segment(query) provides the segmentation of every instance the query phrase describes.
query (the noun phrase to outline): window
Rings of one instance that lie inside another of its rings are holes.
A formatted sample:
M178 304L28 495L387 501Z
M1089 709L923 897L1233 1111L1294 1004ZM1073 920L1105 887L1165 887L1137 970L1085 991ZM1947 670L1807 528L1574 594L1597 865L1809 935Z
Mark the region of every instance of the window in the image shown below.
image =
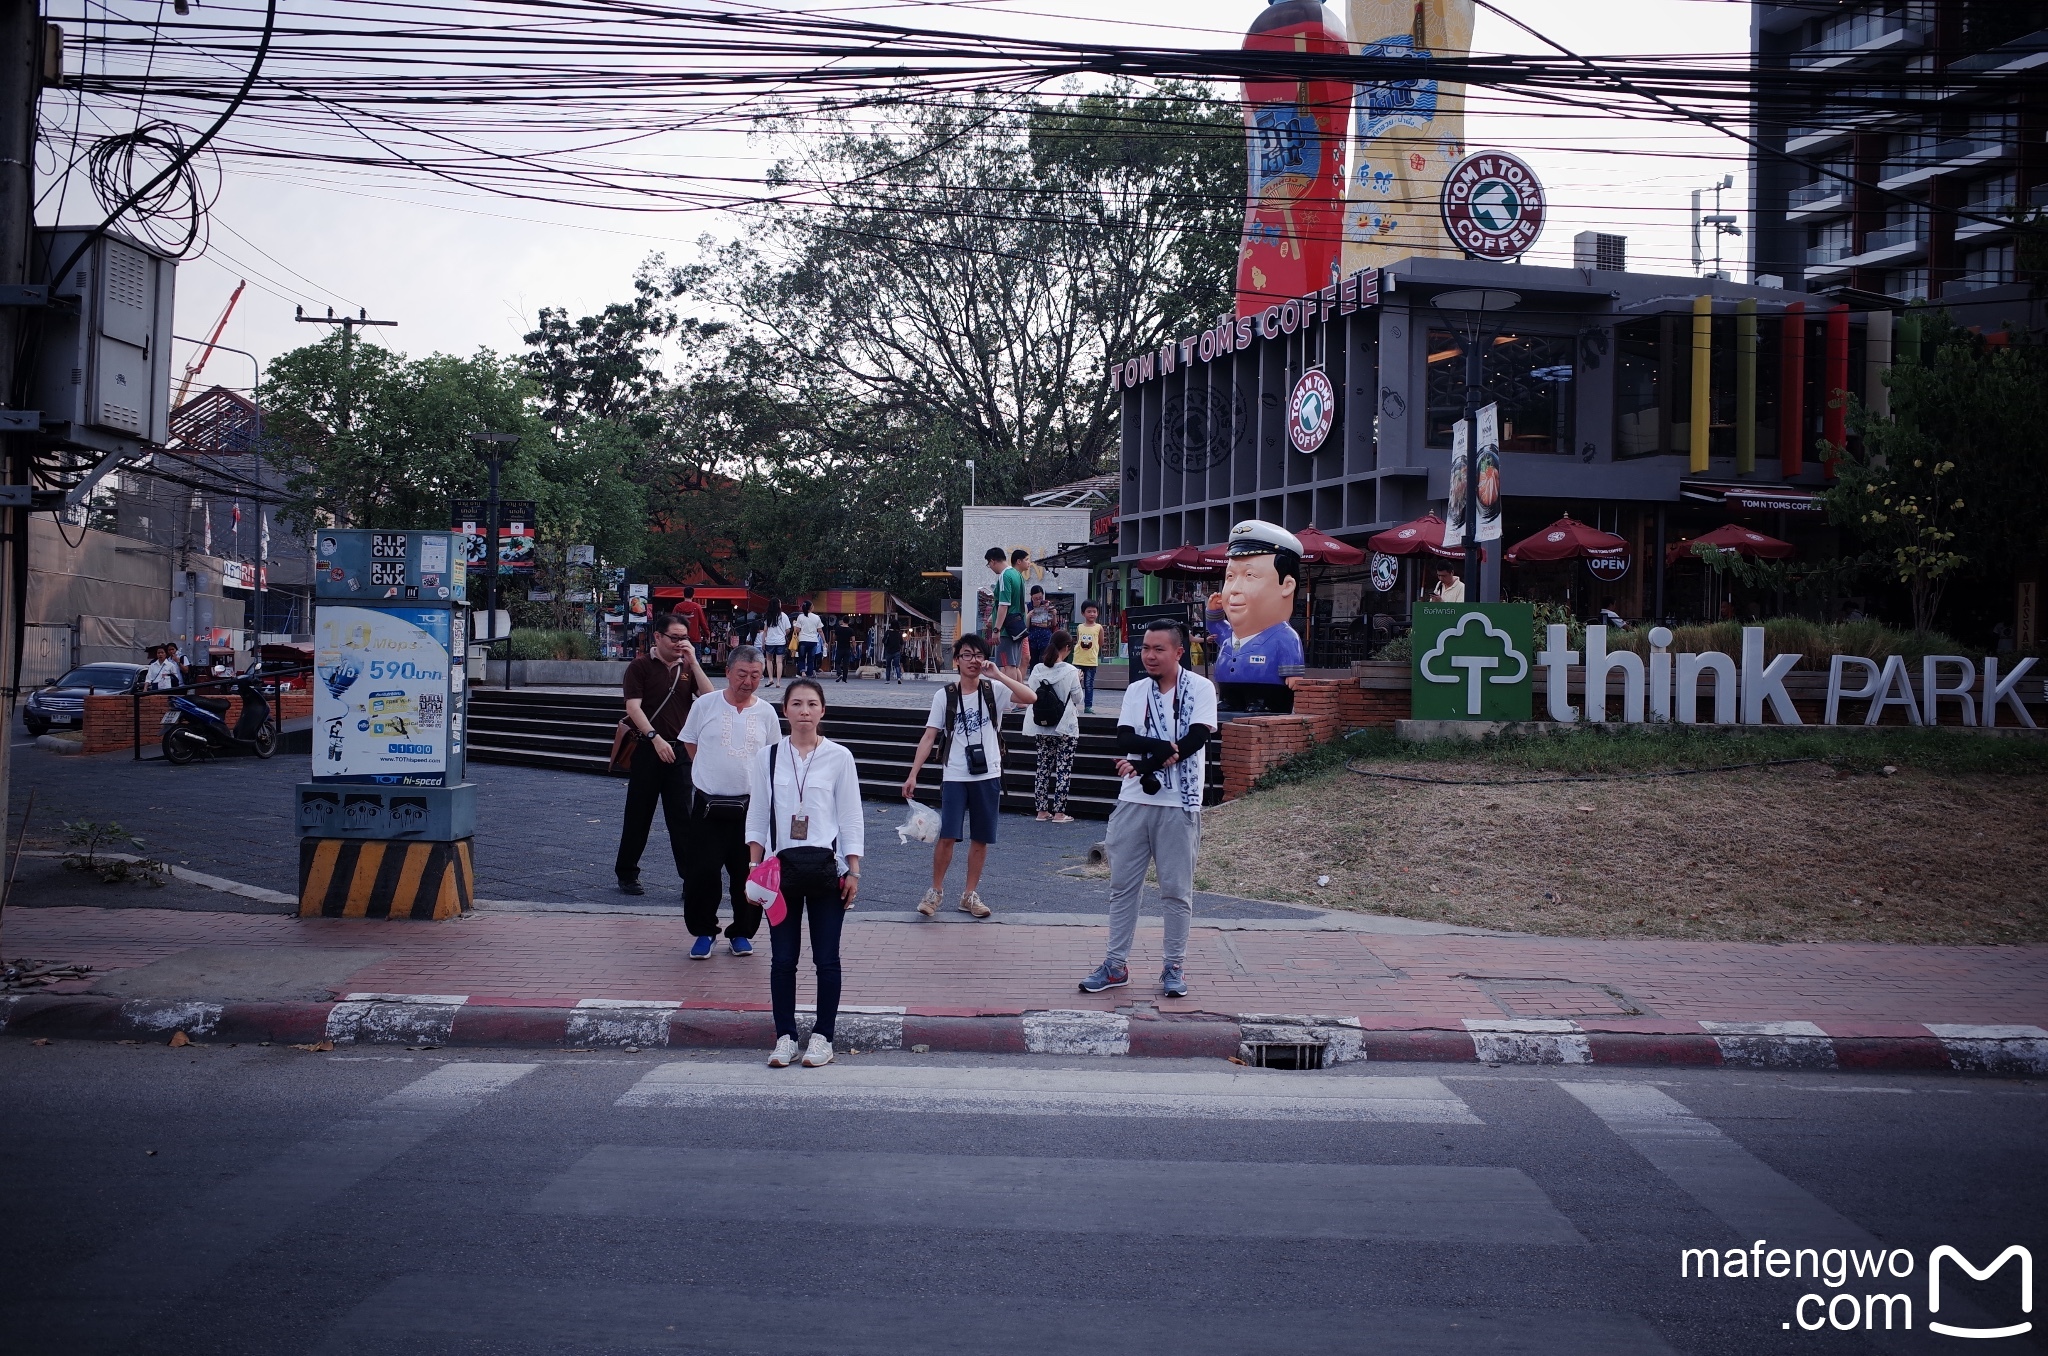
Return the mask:
M1499 405L1501 447L1504 452L1570 453L1574 445L1575 341L1571 336L1525 335L1512 332L1487 336L1485 349L1482 405L1493 401ZM1452 426L1465 415L1465 355L1462 343L1446 330L1431 330L1427 335L1428 446L1449 448Z
M1660 421L1664 412L1659 395L1668 381L1660 340L1661 320L1653 317L1625 322L1617 328L1615 388L1616 427L1614 456L1623 459L1651 455L1661 450Z
M1884 275L1884 289L1887 295L1903 300L1925 300L1928 295L1928 270L1923 268L1890 271Z
M2008 211L2016 204L2018 197L2016 173L2008 173L1990 178L1977 180L1968 185L1964 202L1966 208L1991 213Z

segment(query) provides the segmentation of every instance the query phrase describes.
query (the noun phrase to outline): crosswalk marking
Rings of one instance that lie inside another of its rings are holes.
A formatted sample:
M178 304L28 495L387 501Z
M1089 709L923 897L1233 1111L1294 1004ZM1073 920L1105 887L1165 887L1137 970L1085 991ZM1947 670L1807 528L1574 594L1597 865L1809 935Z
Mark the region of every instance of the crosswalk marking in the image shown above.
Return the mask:
M540 1066L529 1063L461 1062L444 1064L357 1113L311 1135L267 1163L201 1194L163 1219L127 1233L119 1244L79 1267L43 1299L61 1314L72 1335L64 1350L77 1354L114 1349L149 1323L159 1309L198 1290L280 1236L303 1224L309 1211L376 1173L494 1093L512 1085Z
M1583 1245L1584 1240L1531 1178L1517 1168L961 1155L922 1153L802 1152L740 1148L603 1145L592 1150L538 1193L532 1208L547 1214L806 1225L1241 1238L1312 1238L1485 1245Z
M1639 1083L1564 1081L1559 1085L1601 1119L1605 1124L1696 1202L1730 1226L1739 1237L1789 1241L1801 1247L1871 1246L1873 1241L1866 1232L1730 1139L1718 1128L1655 1086Z
M710 1348L784 1354L828 1352L843 1356L1096 1356L1107 1350L1172 1352L1176 1356L1237 1356L1275 1351L1297 1356L1356 1356L1361 1352L1454 1356L1475 1352L1513 1352L1520 1356L1672 1356L1673 1350L1651 1324L1635 1314L1560 1307L1355 1307L1344 1304L1355 1288L1304 1286L1307 1293L1286 1303L1247 1306L1239 1296L1174 1293L1170 1301L1101 1303L1079 1296L919 1294L831 1293L829 1284L789 1275L781 1285L752 1288L579 1277L572 1283L483 1271L396 1276L344 1315L317 1348L317 1356L386 1356L397 1350L702 1352Z
M649 1072L618 1101L624 1107L749 1107L930 1113L1382 1122L1480 1125L1467 1104L1437 1078L1408 1076L1318 1076L1258 1069L1148 1071L1120 1068L1087 1070L835 1064L822 1069L772 1069L750 1062L668 1062Z

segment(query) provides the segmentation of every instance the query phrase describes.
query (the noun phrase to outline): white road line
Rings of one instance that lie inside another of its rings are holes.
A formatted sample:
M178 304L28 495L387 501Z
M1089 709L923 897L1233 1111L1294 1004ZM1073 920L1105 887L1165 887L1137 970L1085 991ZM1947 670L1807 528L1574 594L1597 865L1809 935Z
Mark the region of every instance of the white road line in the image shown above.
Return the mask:
M1638 1083L1562 1081L1558 1084L1687 1194L1745 1240L1761 1238L1796 1247L1872 1247L1875 1241L1863 1230L1726 1136L1722 1131L1655 1086Z
M128 1231L119 1244L78 1267L37 1301L36 1329L65 1332L63 1350L74 1355L120 1348L165 1308L196 1293L279 1236L299 1226L314 1209L375 1174L493 1094L540 1066L520 1063L450 1063L372 1103L366 1110L303 1140L262 1166L206 1192L155 1222Z
M740 1147L597 1146L538 1193L531 1208L542 1213L583 1217L740 1221L748 1224L1139 1235L1153 1237L1360 1239L1490 1246L1583 1245L1586 1241L1525 1172L1511 1167L1125 1159L766 1150Z
M619 1099L619 1106L688 1108L741 1106L842 1111L861 1110L956 1114L1064 1115L1249 1120L1289 1120L1481 1124L1465 1102L1436 1077L1380 1076L1328 1076L1255 1069L1221 1071L1057 1070L832 1065L822 1069L773 1069L749 1063L678 1062L657 1066Z

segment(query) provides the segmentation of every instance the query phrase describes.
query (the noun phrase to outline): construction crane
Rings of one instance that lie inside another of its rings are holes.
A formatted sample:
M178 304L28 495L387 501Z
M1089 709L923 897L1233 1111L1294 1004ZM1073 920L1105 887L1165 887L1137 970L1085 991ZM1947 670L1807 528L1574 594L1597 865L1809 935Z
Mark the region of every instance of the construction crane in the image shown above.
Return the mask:
M213 328L205 345L199 349L185 367L177 393L171 404L174 411L183 405L192 386L213 352L246 285L246 280L239 280L237 285Z

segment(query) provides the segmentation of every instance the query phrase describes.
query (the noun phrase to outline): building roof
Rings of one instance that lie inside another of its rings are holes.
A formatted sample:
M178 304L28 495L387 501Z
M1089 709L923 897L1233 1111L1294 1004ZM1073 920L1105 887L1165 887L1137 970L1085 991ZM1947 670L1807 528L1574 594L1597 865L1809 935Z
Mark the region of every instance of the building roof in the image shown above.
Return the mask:
M1116 502L1121 476L1116 472L1108 472L1029 494L1024 497L1024 504L1033 507L1088 507Z

